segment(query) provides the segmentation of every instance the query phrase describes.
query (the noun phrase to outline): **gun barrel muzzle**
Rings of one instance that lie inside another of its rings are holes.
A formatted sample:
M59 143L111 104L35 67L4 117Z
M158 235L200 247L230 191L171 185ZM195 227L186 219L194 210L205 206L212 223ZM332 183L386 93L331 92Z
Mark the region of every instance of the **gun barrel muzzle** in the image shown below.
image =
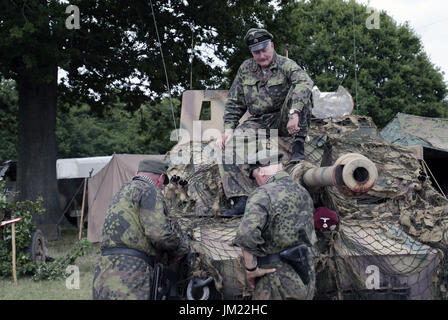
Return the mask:
M316 168L307 170L303 176L303 181L306 186L311 187L332 186L336 186L342 193L350 195L364 193L368 192L375 185L378 178L378 172L374 163L363 155L355 153L349 153L338 158L333 166Z

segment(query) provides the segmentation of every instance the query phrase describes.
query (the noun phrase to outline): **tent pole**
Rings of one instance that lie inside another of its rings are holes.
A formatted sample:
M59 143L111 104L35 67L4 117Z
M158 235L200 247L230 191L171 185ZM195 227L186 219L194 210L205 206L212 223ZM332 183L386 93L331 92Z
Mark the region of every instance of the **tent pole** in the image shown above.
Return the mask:
M64 217L65 213L69 210L71 205L75 199L79 191L83 185L84 182L82 182L79 186L77 190L70 201L66 206L57 223L57 225L59 225Z
M86 192L87 178L85 178L84 181L83 198L82 203L81 216L79 228L79 240L81 239L82 235L83 224L83 220L85 204L85 196Z
M13 222L11 227L12 241L12 268L14 284L15 285L17 286L16 264L16 250L15 231L15 223ZM13 215L10 219L14 219Z
M427 176L429 176L429 174L426 168L425 163L423 159L419 160L421 161L421 164L423 168L425 173L426 173Z

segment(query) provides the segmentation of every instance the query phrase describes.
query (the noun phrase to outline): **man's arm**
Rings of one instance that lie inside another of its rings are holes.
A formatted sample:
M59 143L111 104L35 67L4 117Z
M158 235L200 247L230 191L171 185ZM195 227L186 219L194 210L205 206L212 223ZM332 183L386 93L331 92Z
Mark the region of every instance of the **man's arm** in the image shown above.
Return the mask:
M300 113L305 105L309 104L309 100L311 99L312 92L313 82L310 78L305 71L303 71L293 60L289 60L286 65L286 72L291 84L291 98L291 109L296 109ZM300 131L299 124L299 114L295 113L288 116L289 120L287 126L288 133L292 135L296 134Z
M239 121L246 111L247 107L245 103L242 81L242 67L240 67L234 80L230 90L229 90L225 105L224 118L224 129L235 129L237 126Z
M242 248L243 257L246 270L246 273L248 282L252 288L255 288L255 279L262 276L266 274L275 272L276 270L275 268L271 269L263 269L258 267L258 262L256 256L253 255L247 251L243 249Z
M235 239L234 244L242 248L243 257L245 265L247 278L248 282L252 288L255 288L255 279L268 273L272 273L276 271L276 269L265 269L259 268L256 256L264 254L263 250L261 247L265 242L262 236L262 230L266 227L270 203L269 197L264 190L258 189L256 193L252 194L248 200L246 205L246 209Z
M167 215L165 214L164 201L161 194L159 194L154 189L148 192L144 192L140 201L140 219L143 226L145 235L150 239L152 244L159 250L168 252L171 255L179 258L188 253L188 244L183 241L172 227L171 222Z
M238 229L234 242L234 244L244 249L254 255L257 256L266 255L262 247L265 242L262 236L262 232L266 226L267 222L270 203L269 197L263 189L256 189L256 192L251 195L247 200L245 212Z
M288 66L288 75L291 82L291 86L294 86L291 97L292 103L291 108L301 111L311 98L312 90L314 83L305 71L300 68L295 62L291 60L291 62Z

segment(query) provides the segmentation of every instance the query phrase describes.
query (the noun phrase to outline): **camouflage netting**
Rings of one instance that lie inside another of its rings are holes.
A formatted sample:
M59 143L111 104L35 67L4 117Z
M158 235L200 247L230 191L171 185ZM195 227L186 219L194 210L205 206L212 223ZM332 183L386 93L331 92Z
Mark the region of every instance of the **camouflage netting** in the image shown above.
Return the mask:
M241 299L251 295L245 289L245 274L242 262L242 256L240 248L231 245L236 233L240 218L232 219L224 219L219 217L222 211L230 207L230 203L226 200L220 181L218 166L214 158L213 141L204 144L196 143L175 146L168 155L181 155L185 151L187 155L193 150L189 165L177 164L173 156L169 157L173 165L168 170L171 181L166 190L166 197L172 215L181 229L187 233L192 240L190 244L199 255L193 276L203 279L213 276L217 296L211 296L212 298ZM177 181L173 183L173 177L178 177Z
M344 290L350 298L371 298L373 292L366 290L366 282L370 272L366 270L367 266L375 266L379 268L380 282L376 297L399 299L417 299L446 298L447 265L446 258L448 242L448 201L427 182L422 185L418 180L419 172L422 168L411 149L390 144L376 135L375 127L369 118L350 116L340 123L321 124L313 127L312 136L326 136L321 166L330 166L342 155L348 153L360 153L374 162L378 170L378 180L373 189L363 195L349 197L345 196L335 187L326 187L318 192L320 204L334 210L339 214L341 221L338 232L321 237L331 250L325 252L333 263L329 264L324 254L317 261L321 283L335 283L337 297L341 298ZM319 292L325 296L331 289L323 288ZM313 165L319 166L319 162L314 162ZM328 266L334 272L328 272Z
M337 212L341 221L335 231L317 232L319 241L315 261L317 276L317 299L446 299L448 274L448 201L427 182L422 185L417 178L422 167L411 149L389 144L377 135L375 126L369 117L349 116L339 123L325 122L321 120L313 120L305 150L308 161L294 167L286 166L286 170L301 183L302 174L309 168L332 165L341 155L348 153L360 153L374 162L377 167L379 176L376 185L366 194L345 196L335 187L322 187L317 190L309 190L317 207L324 206ZM213 141L209 143L178 145L173 148L170 155L178 155L190 148L203 151L192 154L203 157L187 165L180 165L173 161L168 175L180 177L178 181L169 185L167 195L174 217L193 240L193 246L200 256L194 276L205 278L212 275L217 290L224 299L240 299L251 295L250 290L246 287L240 249L231 246L240 218L226 219L220 218L219 214L230 206L223 193L218 167L213 154ZM290 142L286 139L280 141L280 148L288 154ZM287 155L283 160L286 165L288 160Z

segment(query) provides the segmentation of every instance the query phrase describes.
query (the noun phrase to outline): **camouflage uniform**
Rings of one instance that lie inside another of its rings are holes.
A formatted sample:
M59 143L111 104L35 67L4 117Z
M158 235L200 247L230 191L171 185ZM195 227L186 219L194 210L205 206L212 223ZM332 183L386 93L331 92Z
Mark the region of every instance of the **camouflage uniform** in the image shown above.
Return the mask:
M313 221L313 213L314 209L312 200L308 192L285 172L281 171L270 178L265 185L258 188L250 195L246 206L246 210L238 229L234 244L244 249L255 256L261 257L277 253L302 242L299 236L299 230L303 230L312 244L316 243ZM315 291L315 276L313 260L309 249L310 282L306 287L299 276L288 263L280 262L264 265L260 268L276 268L276 272L262 276L256 280L256 286L253 296L254 300L303 299L312 299Z
M245 130L250 129L278 129L279 136L289 136L286 127L290 109L296 109L300 111L299 120L300 131L294 138L303 142L308 132L308 128L310 124L312 103L311 98L313 83L307 74L291 59L278 55L274 52L273 58L268 71L264 74L260 67L253 58L245 61L240 67L236 77L228 94L225 106L224 123L224 128ZM243 165L226 164L223 151L223 164L219 166L224 190L227 198L249 195L256 186L249 178ZM239 120L247 110L251 116L239 125ZM239 133L235 131L233 137L237 137Z
M161 190L155 187L150 179L145 176L136 176L122 187L114 197L105 217L101 243L101 249L108 248L129 248L138 250L152 256L159 256L165 252L175 258L182 256L189 251L187 245L172 228L167 213L165 201ZM119 254L113 255L101 256L95 268L93 283L93 299L149 299L149 293L153 270L144 260L133 256Z

